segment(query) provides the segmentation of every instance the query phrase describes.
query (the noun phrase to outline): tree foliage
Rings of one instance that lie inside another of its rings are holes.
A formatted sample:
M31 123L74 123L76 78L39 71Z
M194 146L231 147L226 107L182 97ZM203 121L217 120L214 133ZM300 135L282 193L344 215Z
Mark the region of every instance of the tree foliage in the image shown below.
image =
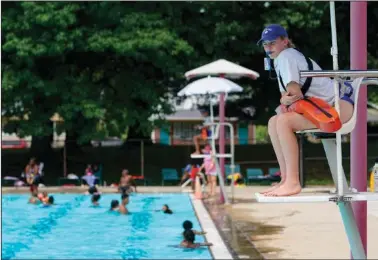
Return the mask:
M83 142L95 137L123 134L130 126L146 132L150 129L147 118L153 113L170 111L170 107L166 105L166 94L172 78L178 78L184 69L181 61L186 59L193 51L192 47L179 37L175 31L170 29L160 14L134 11L129 2L103 2L16 2L3 7L2 26L3 34L3 104L4 116L28 116L28 120L19 122L19 134L48 135L52 132L51 126L44 123L57 111L64 119L63 129L69 132L74 132Z
M50 136L52 132L50 117L57 112L65 119L61 129L67 132L68 138L77 139L81 142L108 136L125 136L132 137L150 132L153 123L147 119L152 115L170 113L171 109L167 102L169 92L176 92L186 84L183 75L185 71L221 58L230 60L260 73L261 77L256 82L245 78L237 82L245 87L244 92L259 112L256 123L265 124L278 102L279 93L276 80L269 80L268 73L263 70L263 51L256 43L265 24L279 23L287 27L290 36L301 50L316 61L325 69L332 69L332 59L329 53L331 42L328 2L131 2L111 2L2 2L2 110L5 117L29 117L18 122L18 131L20 135ZM349 25L349 2L336 2L340 68L348 69L349 65ZM369 68L378 67L378 43L376 38L378 10L377 5L371 2L368 6ZM369 92L369 98L378 103L376 92Z

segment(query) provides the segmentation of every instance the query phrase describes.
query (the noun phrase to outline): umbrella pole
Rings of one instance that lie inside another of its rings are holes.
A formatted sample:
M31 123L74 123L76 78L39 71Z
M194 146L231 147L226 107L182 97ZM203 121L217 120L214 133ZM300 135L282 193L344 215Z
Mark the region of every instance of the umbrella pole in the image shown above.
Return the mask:
M225 93L221 93L219 97L220 98L219 103L219 121L220 123L224 123L225 121ZM224 125L222 124L221 126L220 124L219 136L219 150L220 154L225 154L225 136ZM220 175L221 173L223 179L225 179L225 158L220 158ZM224 194L221 194L220 201L221 203L225 203L225 199L223 195Z

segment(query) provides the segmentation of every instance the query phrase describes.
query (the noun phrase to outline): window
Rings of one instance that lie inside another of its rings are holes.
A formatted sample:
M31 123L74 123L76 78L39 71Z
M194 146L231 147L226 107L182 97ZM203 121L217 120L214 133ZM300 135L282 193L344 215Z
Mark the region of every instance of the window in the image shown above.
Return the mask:
M175 139L186 140L190 140L196 135L200 134L200 130L193 128L197 125L199 125L203 123L201 122L174 122L173 125L173 134L174 132L173 138ZM230 133L229 129L225 125L224 130L226 138L227 139L231 138L230 137ZM215 126L214 129L215 131Z
M194 129L195 125L201 124L199 123L201 122L195 123L197 122L174 122L173 125L173 130L174 136L172 137L176 139L187 140L194 138L192 137L199 134L199 130Z

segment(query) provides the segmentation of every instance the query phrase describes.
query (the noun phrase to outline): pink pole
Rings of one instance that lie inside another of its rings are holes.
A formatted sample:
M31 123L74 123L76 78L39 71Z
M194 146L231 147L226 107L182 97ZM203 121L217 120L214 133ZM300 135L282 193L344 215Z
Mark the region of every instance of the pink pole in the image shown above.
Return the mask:
M220 123L224 123L225 121L225 93L221 93L220 95L219 106L219 117ZM219 141L219 147L220 154L224 154L225 152L225 142L224 127L225 126L221 125L219 131L219 136L220 134ZM220 167L221 173L225 182L227 181L225 178L225 167L224 169L225 162L224 158L220 158ZM221 191L220 202L223 203L225 202L225 199L222 192Z
M367 91L366 86L361 86L359 95L356 126L351 135L351 187L356 189L360 192L367 192L367 179L366 175L367 169L367 114L366 110L367 106ZM363 70L367 69L367 1L355 1L350 3L350 69L354 70L358 69ZM364 202L353 202L352 205L356 221L361 237L366 255L367 249L367 204L365 200Z

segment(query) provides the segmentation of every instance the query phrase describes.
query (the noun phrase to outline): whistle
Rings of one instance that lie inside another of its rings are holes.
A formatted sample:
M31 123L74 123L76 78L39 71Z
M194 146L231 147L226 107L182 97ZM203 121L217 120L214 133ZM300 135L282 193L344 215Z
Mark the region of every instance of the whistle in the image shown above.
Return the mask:
M264 58L264 69L267 71L271 70L270 59L271 58Z

